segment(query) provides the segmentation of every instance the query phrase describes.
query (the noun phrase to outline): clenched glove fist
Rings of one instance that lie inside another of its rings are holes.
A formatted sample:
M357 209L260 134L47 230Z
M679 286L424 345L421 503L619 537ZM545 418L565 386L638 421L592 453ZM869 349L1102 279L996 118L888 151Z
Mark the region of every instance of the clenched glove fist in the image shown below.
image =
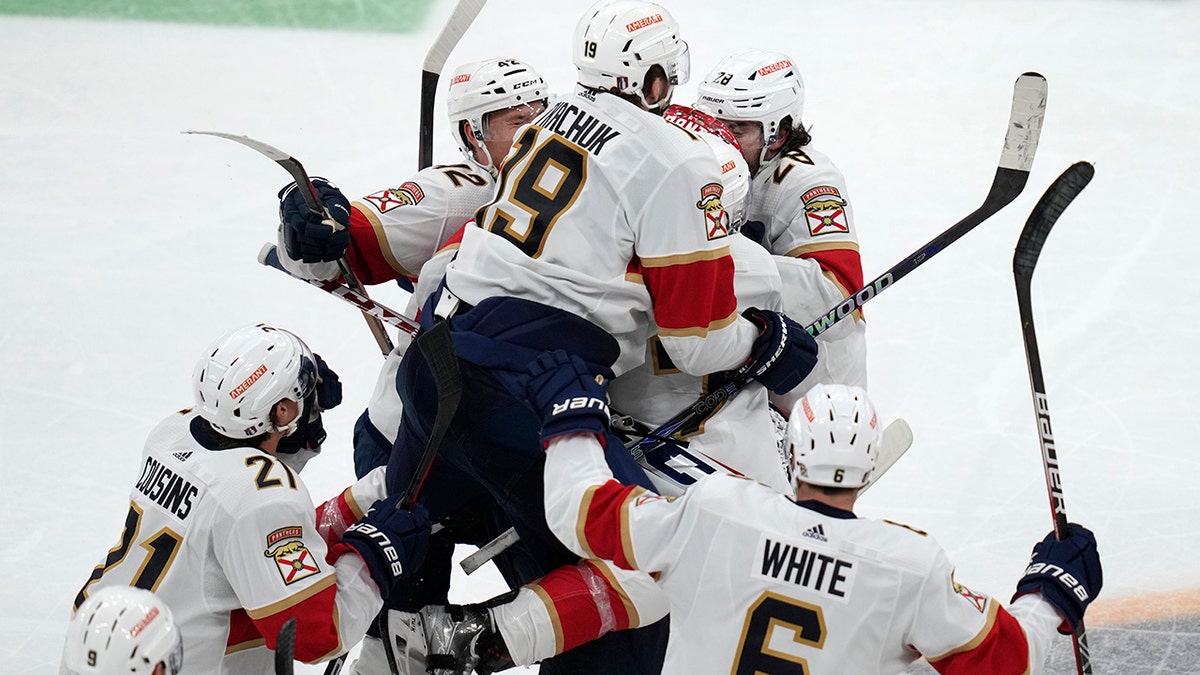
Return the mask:
M1071 523L1068 527L1068 536L1060 541L1052 531L1040 542L1034 546L1030 563L1018 585L1013 599L1029 593L1040 593L1046 601L1055 607L1064 620L1059 633L1070 634L1081 620L1087 607L1099 593L1103 584L1103 574L1094 533L1079 524Z
M336 186L324 178L312 177L312 184L322 205L327 213L317 214L310 209L300 186L293 182L280 190L280 226L288 257L307 263L331 262L343 258L349 245L350 204L348 200Z

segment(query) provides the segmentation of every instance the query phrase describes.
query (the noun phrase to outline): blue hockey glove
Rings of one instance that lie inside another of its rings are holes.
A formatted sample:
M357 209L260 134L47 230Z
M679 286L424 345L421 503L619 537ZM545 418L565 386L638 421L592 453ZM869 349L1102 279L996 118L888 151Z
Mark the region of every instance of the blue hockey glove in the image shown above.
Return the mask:
M318 354L314 354L317 372L316 401L322 411L332 409L342 402L342 385L338 376Z
M751 354L742 370L776 394L785 394L800 384L816 365L818 357L818 348L816 342L801 325L779 312L750 308L743 312L743 316L755 323L761 332L752 347Z
M323 178L313 177L312 182L320 202L328 212L329 217L314 213L310 210L302 192L294 182L286 186L279 192L281 229L288 257L310 263L337 261L344 256L351 240L347 228L350 222L350 206L348 200L335 185Z
M562 350L544 353L529 366L524 377L524 384L529 402L535 412L543 417L541 437L544 446L557 436L574 433L595 433L603 443L610 420L607 398L607 377L590 373L583 360Z
M375 502L366 515L346 530L342 537L342 542L352 547L363 559L373 580L379 588L381 597L386 600L393 586L406 574L416 569L421 565L429 546L429 539L432 525L427 507L419 503L414 504L411 511L398 508L394 498L386 498Z
M1059 629L1059 633L1070 634L1081 620L1087 607L1099 593L1103 584L1103 574L1094 533L1082 526L1073 523L1068 526L1068 536L1059 542L1053 531L1033 547L1031 561L1018 585L1013 599L1031 593L1041 593L1044 599L1055 607L1064 620Z

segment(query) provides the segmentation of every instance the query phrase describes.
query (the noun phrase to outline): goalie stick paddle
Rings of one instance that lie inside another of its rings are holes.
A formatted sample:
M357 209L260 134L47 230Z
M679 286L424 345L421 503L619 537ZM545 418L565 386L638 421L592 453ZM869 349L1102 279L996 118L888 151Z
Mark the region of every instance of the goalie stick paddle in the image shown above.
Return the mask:
M332 219L320 203L315 189L302 164L294 157L264 142L242 135L238 135L221 132L191 130L180 132L186 134L208 135L231 140L255 150L273 160L289 173L298 186L305 185L308 189L300 190L310 211L324 220L331 220L335 229L343 229L341 225ZM394 346L383 325L377 318L364 311L363 316L384 357L391 352ZM344 257L336 260L340 271L350 287L365 297L366 289L352 272Z
M432 165L434 108L438 81L448 57L484 6L487 0L460 0L455 7L442 30L428 51L423 64L420 100L419 129L419 156L418 169L424 169Z
M1039 74L1030 72L1020 76L1015 83L1011 109L1002 153L993 182L981 206L821 316L805 329L815 337L824 332L900 279L999 211L1019 196L1026 185L1041 133L1047 96L1047 81ZM635 460L664 438L673 436L682 428L695 424L709 415L746 385L750 379L743 367L724 386L709 393L653 431L648 437L634 442L630 447Z
M1068 524L1059 471L1057 450L1050 421L1048 404L1035 331L1032 308L1031 290L1032 278L1037 261L1051 229L1066 208L1090 182L1094 174L1094 167L1086 162L1078 162L1070 167L1054 181L1035 206L1021 233L1014 253L1013 266L1024 345L1039 436L1043 465L1056 537L1061 540L1068 534ZM1073 646L1077 669L1079 675L1089 675L1093 672L1084 624L1082 617L1073 633Z
M294 675L294 653L297 619L293 617L283 623L278 634L274 656L274 663L275 675Z

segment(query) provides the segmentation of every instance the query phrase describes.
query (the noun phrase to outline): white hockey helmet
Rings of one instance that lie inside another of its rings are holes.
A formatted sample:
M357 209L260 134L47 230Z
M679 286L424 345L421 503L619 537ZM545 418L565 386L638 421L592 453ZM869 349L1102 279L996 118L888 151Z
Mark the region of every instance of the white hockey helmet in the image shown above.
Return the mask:
M230 331L212 343L195 367L193 377L195 406L200 416L222 435L234 439L244 439L268 432L293 432L304 412L304 401L314 389L318 376L313 354L305 343L288 331L260 324ZM300 413L292 424L276 428L271 421L271 411L278 402L286 398L300 404Z
M795 403L789 419L788 432L793 486L800 483L839 488L860 488L867 484L874 469L881 436L876 413L864 389L856 386L818 384Z
M800 73L789 56L783 53L760 50L748 50L725 57L700 83L695 108L721 119L762 123L764 146L761 161L765 161L766 147L777 140L783 121L790 116L792 127L798 127L801 123L804 100L804 84Z
M164 664L166 675L174 675L180 671L183 650L179 632L173 621L170 610L156 595L144 589L127 586L107 586L97 590L79 607L68 628L64 653L64 664L70 673L78 675L151 675L160 663Z
M674 85L687 83L690 75L690 61L687 43L680 38L678 23L666 9L656 3L639 0L601 0L586 11L577 24L573 41L573 59L578 71L578 82L585 87L636 95L646 109L659 110L668 106ZM651 107L646 101L642 90L650 70L655 65L662 66L671 88L663 100Z
M471 147L462 131L461 122L467 121L476 140L481 142L486 138L488 113L541 101L544 105L548 105L549 91L543 79L533 68L521 61L511 58L500 58L467 63L456 68L450 79L447 97L448 114L453 134L460 149L468 160L495 174L497 158L490 157L485 146L483 151L488 160L486 167L476 161Z
M689 107L673 104L664 111L664 120L695 133L709 145L715 156L722 175L723 192L721 196L721 204L727 216L729 231L737 231L746 220L751 204L750 196L752 183L750 169L741 152L736 139L724 124L712 116Z

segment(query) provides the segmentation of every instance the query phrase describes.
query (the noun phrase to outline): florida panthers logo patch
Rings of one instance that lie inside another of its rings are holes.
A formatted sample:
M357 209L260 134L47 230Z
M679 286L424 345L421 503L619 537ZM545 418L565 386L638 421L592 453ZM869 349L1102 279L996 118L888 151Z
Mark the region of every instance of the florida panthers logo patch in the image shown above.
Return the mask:
M713 240L725 237L729 234L729 217L724 208L721 199L723 192L723 186L719 183L710 183L701 187L701 199L696 203L696 207L704 212L707 238Z
M302 534L302 529L298 527L286 527L275 531L267 536L268 547L264 552L264 556L273 559L277 569L285 585L289 585L320 572L320 568L315 558L302 541L297 540ZM294 539L285 542L274 548L270 546L285 539Z
M845 211L846 202L835 187L829 186L820 186L809 190L801 197L804 204L806 219L810 233L813 237L830 234L849 234L849 227Z
M397 187L384 190L369 195L363 198L381 213L403 206L416 204L423 200L424 194L420 186L414 182L408 181Z

